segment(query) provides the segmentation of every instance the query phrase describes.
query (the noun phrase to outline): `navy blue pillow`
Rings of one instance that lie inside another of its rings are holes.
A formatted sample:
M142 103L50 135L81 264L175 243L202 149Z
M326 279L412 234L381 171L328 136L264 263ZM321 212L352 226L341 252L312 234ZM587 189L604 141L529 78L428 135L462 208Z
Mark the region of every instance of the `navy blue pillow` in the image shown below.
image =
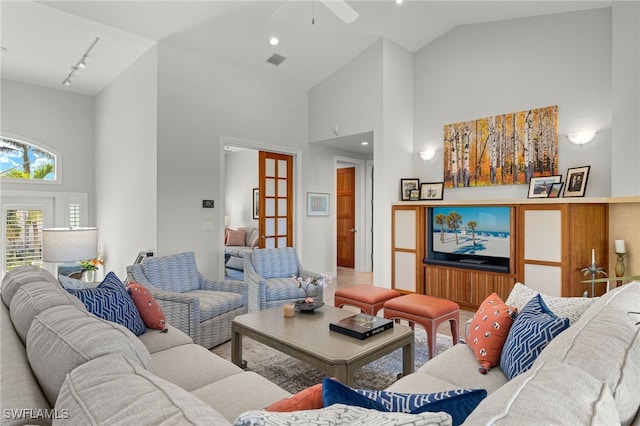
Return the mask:
M561 318L557 316L548 308L540 294L536 294L524 307L513 323L502 350L500 361L500 368L509 380L530 369L540 352L559 334L570 326L570 320L566 318Z
M427 394L413 394L384 391L362 390L350 388L333 379L325 378L323 382L323 399L325 407L338 403L366 408L386 412L401 412L413 414L418 414L426 412L445 412L451 415L454 426L462 424L468 416L487 395L486 389L460 389Z
M83 303L88 311L93 314L102 319L120 324L127 328L137 336L146 332L146 327L132 299L127 290L114 272L109 272L104 279L97 287L77 290L73 289L67 289L67 291L80 299Z

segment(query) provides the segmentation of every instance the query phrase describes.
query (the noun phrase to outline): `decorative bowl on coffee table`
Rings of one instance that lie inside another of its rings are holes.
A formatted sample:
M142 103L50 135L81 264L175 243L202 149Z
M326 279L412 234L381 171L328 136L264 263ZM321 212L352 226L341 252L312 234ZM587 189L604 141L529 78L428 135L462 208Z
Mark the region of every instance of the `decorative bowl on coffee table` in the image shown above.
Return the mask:
M324 302L320 301L315 301L308 303L304 301L306 300L299 300L295 302L295 308L302 313L312 313L317 309L323 306L324 306Z

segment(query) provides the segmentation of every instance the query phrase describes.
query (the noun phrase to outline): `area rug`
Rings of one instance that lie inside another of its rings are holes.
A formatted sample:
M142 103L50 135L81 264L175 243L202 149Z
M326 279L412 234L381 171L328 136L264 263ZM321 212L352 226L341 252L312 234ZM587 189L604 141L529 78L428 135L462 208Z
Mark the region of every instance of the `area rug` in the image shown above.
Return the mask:
M243 358L247 363L247 371L254 371L291 393L296 393L307 387L321 382L324 376L323 372L302 361L296 359L247 337L243 337ZM397 375L402 372L402 350L399 349L357 370L354 376L354 387L365 389L384 389L397 380ZM428 361L428 349L426 341L426 331L416 326L415 335L415 366L416 370ZM452 346L452 338L448 335L437 334L436 355ZM227 360L231 360L231 343L227 342L210 350Z

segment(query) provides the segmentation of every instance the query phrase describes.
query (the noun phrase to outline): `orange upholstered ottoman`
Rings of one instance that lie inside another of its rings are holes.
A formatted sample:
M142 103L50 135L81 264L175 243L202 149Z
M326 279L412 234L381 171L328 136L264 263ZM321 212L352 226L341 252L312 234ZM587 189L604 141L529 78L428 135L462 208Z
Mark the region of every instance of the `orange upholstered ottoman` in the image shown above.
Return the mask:
M430 358L433 358L436 347L436 341L437 329L440 324L445 321L449 321L454 345L458 343L459 306L457 303L444 299L418 294L408 294L392 299L391 299L384 304L384 317L390 319L404 319L410 322L412 328L415 323L419 324L426 330L429 349Z
M395 290L367 285L356 285L338 289L335 293L334 298L334 306L338 307L342 307L346 305L354 306L360 308L362 312L372 315L376 315L380 309L382 309L385 303L389 300L400 296L399 292Z

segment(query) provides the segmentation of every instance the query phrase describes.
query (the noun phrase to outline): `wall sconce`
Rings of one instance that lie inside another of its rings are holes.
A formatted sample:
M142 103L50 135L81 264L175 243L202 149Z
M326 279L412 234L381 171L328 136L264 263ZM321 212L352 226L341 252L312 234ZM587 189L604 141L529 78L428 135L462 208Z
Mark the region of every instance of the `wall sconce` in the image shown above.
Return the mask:
M583 145L592 141L597 133L596 130L584 130L580 131L574 132L567 134L568 140L574 144L579 145Z
M430 161L435 157L437 150L433 148L428 149L420 152L419 154L421 159L425 161Z

